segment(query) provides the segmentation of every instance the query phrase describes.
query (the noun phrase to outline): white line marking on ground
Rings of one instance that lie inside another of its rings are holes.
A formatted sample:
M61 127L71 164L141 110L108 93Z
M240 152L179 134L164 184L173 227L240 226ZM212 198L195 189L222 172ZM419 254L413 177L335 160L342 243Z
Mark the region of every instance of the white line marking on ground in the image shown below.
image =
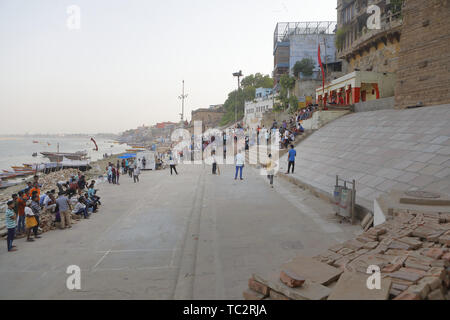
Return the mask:
M105 253L94 266L92 269L92 270L96 269L96 268L103 260L110 252L112 250L109 250L106 252Z
M138 252L148 252L161 251L165 251L180 250L178 249L129 249L119 250L115 250L109 249L111 250L103 251L105 250L97 251L95 252L98 253L107 253L105 252L111 253L115 253Z

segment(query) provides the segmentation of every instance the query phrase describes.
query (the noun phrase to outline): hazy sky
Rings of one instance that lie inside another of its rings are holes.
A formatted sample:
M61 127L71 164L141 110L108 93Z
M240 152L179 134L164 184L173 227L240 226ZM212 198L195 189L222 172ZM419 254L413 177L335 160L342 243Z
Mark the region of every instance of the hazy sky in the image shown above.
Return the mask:
M118 132L144 124L149 125L162 121L179 121L181 82L185 79L185 89L188 96L185 106L185 116L190 120L192 110L224 102L229 91L238 86L231 73L241 69L245 75L258 72L271 74L273 66L273 32L277 22L336 20L336 0L162 0L0 0L0 134L47 133L75 133ZM81 29L72 31L66 26L69 15L66 11L69 5L77 5L81 10Z

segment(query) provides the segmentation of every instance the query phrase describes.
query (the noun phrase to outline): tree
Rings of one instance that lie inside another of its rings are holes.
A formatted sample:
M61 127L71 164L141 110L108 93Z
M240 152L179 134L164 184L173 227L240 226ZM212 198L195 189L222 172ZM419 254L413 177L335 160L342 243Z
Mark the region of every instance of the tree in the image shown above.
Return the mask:
M260 73L256 73L243 78L241 82L241 86L244 88L248 87L261 88L259 87L266 88L273 88L273 79L268 75L263 75Z
M277 98L277 102L273 109L276 111L283 111L289 108L293 108L296 110L298 104L298 100L296 96L290 93L295 86L296 78L292 77L287 74L283 74L280 79L280 89L279 94Z
M340 29L337 30L335 38L335 45L338 50L342 50L345 41L345 37L349 27L345 26Z
M301 73L306 76L312 76L315 65L315 62L310 58L304 58L300 61L297 61L294 66L293 69L294 76L299 79Z
M262 87L265 88L273 88L273 79L268 75L262 75L261 73L257 73L244 77L241 82L241 87L239 91L235 90L229 93L228 97L224 103L224 107L225 113L221 120L220 125L225 125L234 122L235 118L235 105L236 107L237 119L242 119L244 115L245 102L254 100L255 96L256 88Z

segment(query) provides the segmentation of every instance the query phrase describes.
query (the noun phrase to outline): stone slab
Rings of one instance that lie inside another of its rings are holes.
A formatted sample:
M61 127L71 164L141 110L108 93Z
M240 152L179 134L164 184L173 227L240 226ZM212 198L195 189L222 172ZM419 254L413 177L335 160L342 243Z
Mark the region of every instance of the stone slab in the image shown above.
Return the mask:
M300 276L308 280L315 282L319 284L326 285L332 282L337 280L343 271L341 270L321 262L315 260L309 257L297 256L297 257L286 263L281 266L281 269L285 269L291 271Z
M392 283L390 279L385 278L381 280L381 289L372 289L372 290L367 287L367 281L369 274L365 275L361 273L351 272L344 272L340 277L335 287L328 298L328 300L386 300L389 298L389 294L391 287Z
M296 300L323 300L327 298L331 292L331 289L320 284L307 280L301 287L295 288L291 288L282 283L280 279L278 273L273 273L267 276L262 276L257 274L253 274L253 278L262 283L266 285L272 289L284 295L289 298Z

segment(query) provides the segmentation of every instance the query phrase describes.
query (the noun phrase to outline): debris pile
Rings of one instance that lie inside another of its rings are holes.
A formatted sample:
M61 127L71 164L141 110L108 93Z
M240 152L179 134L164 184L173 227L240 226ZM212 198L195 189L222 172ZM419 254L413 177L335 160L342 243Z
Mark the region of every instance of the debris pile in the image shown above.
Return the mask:
M54 214L47 212L44 211L44 212L40 214L40 224L39 228L40 228L42 233L47 231L56 229L53 220L54 222Z
M343 299L360 300L364 299L375 300L393 299L398 300L450 300L450 213L434 212L423 212L406 209L393 209L392 219L369 229L356 238L331 248L315 257L297 257L281 266L280 273L264 276L254 274L249 281L249 289L244 292L244 298L250 300L274 299L279 300L302 299L300 300ZM378 276L381 289L372 291L369 287L369 278Z
M43 185L41 192L46 192L50 190L55 189L57 190L56 184L60 181L64 181L65 182L69 181L70 177L73 176L78 175L79 170L75 169L65 169L63 170L49 173L49 174L40 175L39 178L39 183Z

